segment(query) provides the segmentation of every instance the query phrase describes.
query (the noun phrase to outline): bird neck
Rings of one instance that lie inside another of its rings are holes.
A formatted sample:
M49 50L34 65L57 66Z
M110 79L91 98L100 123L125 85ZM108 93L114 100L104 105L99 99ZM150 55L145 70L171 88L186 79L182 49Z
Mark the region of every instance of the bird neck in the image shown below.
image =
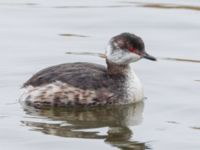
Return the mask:
M107 65L107 71L109 75L126 75L124 76L128 75L131 69L130 65L126 64L125 65L123 64L124 65L120 64L121 65L111 62L107 59L106 61Z

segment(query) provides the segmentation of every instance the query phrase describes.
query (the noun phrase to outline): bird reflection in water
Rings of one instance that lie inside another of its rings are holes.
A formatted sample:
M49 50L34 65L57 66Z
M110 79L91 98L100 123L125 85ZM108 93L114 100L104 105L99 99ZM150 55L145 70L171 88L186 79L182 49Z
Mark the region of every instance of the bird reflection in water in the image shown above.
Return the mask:
M28 116L22 122L25 126L31 127L31 129L35 131L39 131L46 134L54 135L63 137L74 138L100 139L104 139L105 142L122 150L143 150L148 148L145 143L131 140L133 134L129 126L132 126L140 124L142 120L142 116L144 105L143 101L135 104L119 106L113 106L86 108L58 108L41 110L37 109L24 107L25 112ZM108 131L103 135L99 134L102 127L108 127ZM40 118L40 121L36 120ZM93 130L87 130L91 128Z

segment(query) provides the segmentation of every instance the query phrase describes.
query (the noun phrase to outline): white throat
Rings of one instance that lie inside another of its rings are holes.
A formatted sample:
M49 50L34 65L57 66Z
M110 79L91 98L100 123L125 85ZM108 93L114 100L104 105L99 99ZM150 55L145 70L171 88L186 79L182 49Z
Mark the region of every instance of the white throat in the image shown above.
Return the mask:
M130 68L130 70L128 74L128 78L126 83L127 99L128 99L130 103L134 103L140 101L144 99L143 87L139 79L135 73L133 69Z

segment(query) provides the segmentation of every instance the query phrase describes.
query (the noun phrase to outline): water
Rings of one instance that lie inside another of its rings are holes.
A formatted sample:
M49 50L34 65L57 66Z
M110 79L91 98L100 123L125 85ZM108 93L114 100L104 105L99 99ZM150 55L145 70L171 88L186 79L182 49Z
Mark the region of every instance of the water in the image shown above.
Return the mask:
M94 1L91 0L77 1L30 0L0 0L0 37L1 41L0 48L1 54L0 65L0 125L0 141L1 147L6 150L17 149L27 150L38 149L70 149L74 150L87 149L95 149L108 150L119 149L123 150L128 149L134 149L139 150L150 149L175 150L179 149L186 150L198 150L200 147L199 136L200 138L200 121L199 117L200 113L200 96L199 92L200 86L200 69L198 61L191 61L200 59L200 47L199 43L200 35L200 1L194 0L188 0L180 1L176 0L162 1L158 0L154 1L122 1L118 0ZM105 64L104 59L93 56L88 56L66 55L65 51L84 52L103 52L110 37L125 31L134 33L141 36L145 40L147 52L160 58L166 57L172 59L161 59L157 62L152 62L143 60L132 65L144 85L146 100L142 103L128 106L99 108L94 109L50 110L38 111L28 108L24 108L17 102L20 95L20 86L33 74L37 71L45 67L65 62L84 61ZM180 61L188 58L190 61Z

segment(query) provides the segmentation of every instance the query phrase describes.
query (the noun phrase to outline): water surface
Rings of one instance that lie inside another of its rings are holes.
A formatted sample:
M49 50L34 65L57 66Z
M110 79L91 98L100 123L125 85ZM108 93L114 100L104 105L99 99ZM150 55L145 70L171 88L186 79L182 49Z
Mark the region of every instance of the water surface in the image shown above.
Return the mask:
M0 144L5 150L18 149L25 150L46 149L53 150L58 149L62 150L69 148L73 150L88 149L110 150L119 149L123 150L132 149L141 150L148 149L175 150L179 149L186 150L198 150L200 147L199 136L200 138L200 121L199 117L200 113L200 96L199 92L200 86L200 66L199 62L200 58L200 46L199 42L200 36L200 11L199 13L200 2L196 0L185 0L181 1L175 0L160 1L162 0L150 1L143 0L141 1L100 0L68 1L62 0L58 1L52 0L47 1L43 0L0 0L0 37L1 41L0 48L1 54L0 65L0 124ZM17 102L20 95L20 87L27 79L37 71L45 67L66 62L84 61L105 64L104 59L92 56L65 55L66 51L82 52L86 51L99 53L103 52L110 37L122 32L131 32L141 36L144 40L146 44L146 50L151 54L161 58L169 58L167 59L161 59L157 62L151 62L146 60L142 60L132 65L144 85L146 100L142 103L128 106L99 108L91 109L72 109L62 110L58 109L50 110L36 110L29 108L24 108Z

